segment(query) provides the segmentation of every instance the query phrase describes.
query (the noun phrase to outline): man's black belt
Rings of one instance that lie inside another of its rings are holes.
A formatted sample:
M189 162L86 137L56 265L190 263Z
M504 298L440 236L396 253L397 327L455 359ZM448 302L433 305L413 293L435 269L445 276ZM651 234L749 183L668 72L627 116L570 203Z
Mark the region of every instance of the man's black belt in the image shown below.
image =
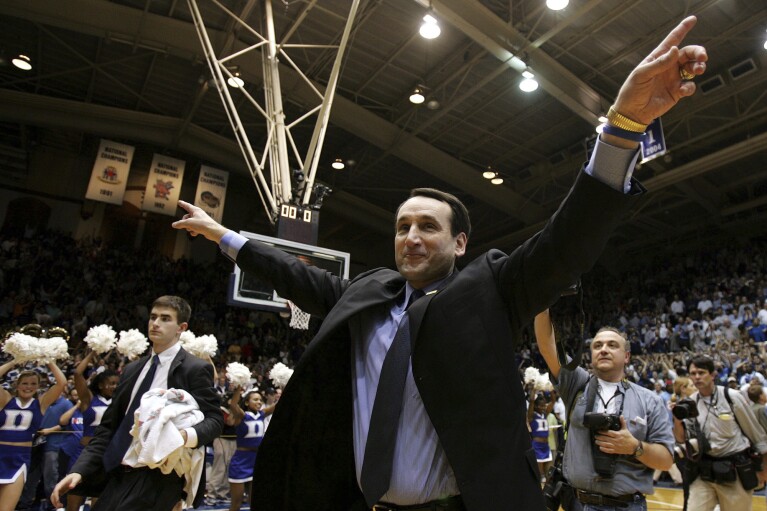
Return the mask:
M617 496L610 496L574 489L577 499L584 504L599 506L628 507L628 505L636 500L637 496L641 496L640 493L629 494Z
M461 497L460 495L432 501L426 503L411 505L398 505L381 502L376 504L372 507L372 511L466 511Z

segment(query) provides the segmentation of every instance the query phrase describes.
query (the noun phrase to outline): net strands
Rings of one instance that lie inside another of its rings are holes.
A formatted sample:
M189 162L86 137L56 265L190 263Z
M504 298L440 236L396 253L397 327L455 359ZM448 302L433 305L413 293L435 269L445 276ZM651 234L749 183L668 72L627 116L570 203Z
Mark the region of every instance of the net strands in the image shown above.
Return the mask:
M291 328L303 330L307 330L309 326L309 323L311 316L309 313L303 311L291 301L287 301L291 311L291 317L289 325Z

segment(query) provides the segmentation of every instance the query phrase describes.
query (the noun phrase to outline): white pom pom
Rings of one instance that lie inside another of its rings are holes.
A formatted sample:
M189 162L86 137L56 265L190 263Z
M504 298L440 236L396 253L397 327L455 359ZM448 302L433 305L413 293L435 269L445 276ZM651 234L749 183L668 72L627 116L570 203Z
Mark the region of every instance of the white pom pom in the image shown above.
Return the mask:
M226 371L228 379L234 387L240 387L244 389L250 384L251 376L251 370L246 366L237 362L232 362L227 365Z
M186 345L189 343L193 342L196 337L194 333L190 330L185 330L180 334L179 341L184 348L186 349Z
M294 371L294 370L289 368L280 362L280 363L275 364L269 373L268 376L272 381L276 387L285 389L284 388L287 384Z
M119 335L119 339L116 344L116 347L119 353L127 357L131 360L135 359L145 352L148 347L149 343L146 337L136 329L131 329L127 331L121 331Z
M214 357L218 348L218 343L216 337L212 335L203 335L195 337L193 333L191 336L185 336L183 332L180 341L184 349L193 355L201 358Z
M87 345L97 354L102 354L106 353L115 347L116 341L116 333L110 326L103 324L89 329L84 340Z
M55 362L56 360L68 358L68 346L66 340L61 337L51 337L53 338L41 339L39 344L40 352L37 358L39 363L44 364Z
M20 362L31 360L29 356L31 347L37 340L38 338L18 332L11 335L5 342L3 346L3 352L11 356L15 361Z
M553 387L548 373L542 373L536 378L535 383L535 390L552 391Z
M540 373L537 368L530 366L525 369L524 376L524 384L534 383L540 375Z
M61 337L45 338L39 339L32 336L20 333L14 333L5 342L3 348L4 352L13 357L14 361L21 363L30 361L34 361L40 364L45 364L68 357L68 346L66 340Z

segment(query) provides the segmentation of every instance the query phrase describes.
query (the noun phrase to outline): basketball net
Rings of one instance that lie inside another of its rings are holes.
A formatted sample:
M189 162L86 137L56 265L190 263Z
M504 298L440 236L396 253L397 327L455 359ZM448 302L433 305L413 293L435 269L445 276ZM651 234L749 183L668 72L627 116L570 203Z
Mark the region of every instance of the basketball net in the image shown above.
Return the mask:
M311 317L309 313L303 311L291 301L287 301L289 307L291 311L291 317L289 325L292 328L296 329L307 330L309 326L309 322Z

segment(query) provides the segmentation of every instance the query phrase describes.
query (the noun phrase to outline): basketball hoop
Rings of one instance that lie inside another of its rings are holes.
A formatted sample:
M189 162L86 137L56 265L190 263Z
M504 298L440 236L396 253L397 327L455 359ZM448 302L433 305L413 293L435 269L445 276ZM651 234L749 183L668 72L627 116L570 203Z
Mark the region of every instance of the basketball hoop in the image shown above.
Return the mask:
M289 307L291 311L291 317L289 325L291 328L304 330L308 329L311 316L309 313L303 311L291 301L287 301Z

